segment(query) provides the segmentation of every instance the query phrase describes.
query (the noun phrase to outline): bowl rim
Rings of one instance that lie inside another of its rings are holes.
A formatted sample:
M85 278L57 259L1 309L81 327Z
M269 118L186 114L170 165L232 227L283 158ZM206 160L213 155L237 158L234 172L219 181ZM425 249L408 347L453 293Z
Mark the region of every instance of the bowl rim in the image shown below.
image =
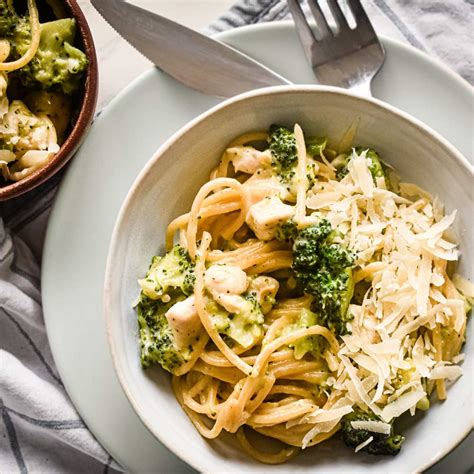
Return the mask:
M257 97L293 93L302 94L320 92L344 96L363 102L368 102L401 118L429 138L438 142L458 163L465 171L474 177L474 167L447 139L420 120L401 110L379 99L360 95L341 88L323 85L283 85L258 89L243 93L225 100L212 107L187 123L166 140L155 152L147 162L135 179L124 200L118 213L112 234L106 264L103 290L102 294L103 312L106 328L107 338L114 368L122 389L135 412L146 427L168 450L192 467L200 472L204 472L198 457L193 456L186 448L171 444L158 428L151 424L141 409L127 385L127 378L119 364L119 355L113 335L113 328L112 299L114 276L113 268L118 252L121 231L126 224L130 205L140 190L140 184L159 160L161 156L165 153L190 130L214 114L225 108ZM427 461L423 461L414 472L422 472L435 464L450 452L466 438L474 427L470 426L461 433L441 450L434 455Z
M92 34L85 16L76 0L63 0L68 12L76 20L77 28L88 62L87 70L84 80L84 86L79 109L79 113L72 129L58 151L50 161L20 181L8 183L0 188L0 202L17 197L39 186L63 168L73 156L85 137L92 123L96 109L98 94L98 64L96 50Z

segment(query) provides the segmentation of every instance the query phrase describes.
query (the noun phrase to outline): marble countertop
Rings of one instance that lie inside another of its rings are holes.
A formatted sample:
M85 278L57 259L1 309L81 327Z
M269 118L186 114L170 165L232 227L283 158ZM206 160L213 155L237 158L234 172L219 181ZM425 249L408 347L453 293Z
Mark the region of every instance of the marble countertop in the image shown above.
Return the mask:
M115 32L97 12L88 0L77 0L87 19L95 41L99 64L100 83L98 105L98 110L102 109L118 92L144 71L151 67L151 63L132 47ZM235 0L134 0L133 3L197 30L204 28L232 5ZM127 68L123 67L123 57L126 57Z

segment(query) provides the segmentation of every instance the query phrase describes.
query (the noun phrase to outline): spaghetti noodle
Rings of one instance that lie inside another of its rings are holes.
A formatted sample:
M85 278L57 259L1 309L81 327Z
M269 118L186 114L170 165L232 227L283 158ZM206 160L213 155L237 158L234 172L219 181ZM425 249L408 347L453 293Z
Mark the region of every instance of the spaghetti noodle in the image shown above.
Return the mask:
M441 400L446 397L446 383L462 373L457 363L464 338L469 302L474 295L472 285L457 275L452 279L445 263L458 259L457 246L445 237L456 215L444 216L440 204L420 189L401 183L391 188L385 167L373 150L355 148L346 153L347 137L342 151L319 149L312 154L298 125L292 131L285 129L281 155L265 142L273 140L272 132L256 132L239 137L228 146L210 179L196 195L190 212L173 220L166 234L167 257L157 258L141 284L143 291L138 308L143 354L173 373L172 383L177 399L200 434L213 440L224 430L235 434L243 450L263 463L284 463L303 449L325 441L343 428L346 442L351 430L366 434L355 451L387 453L387 442L404 441L393 436L393 420L404 413L427 408L433 389ZM334 295L322 295L323 280L311 280L318 272L343 284L344 289L333 287L339 299L328 314L327 309ZM247 438L256 434L282 442L284 447L259 449ZM327 255L304 254L316 234L320 240L314 248ZM331 265L346 258L337 275ZM349 417L362 413L352 426ZM176 233L182 246L173 247ZM179 272L170 266L173 257ZM189 289L190 274L194 280Z
M35 0L27 0L28 9L30 26L31 36L30 44L28 49L22 57L12 62L0 62L0 71L7 71L11 72L19 69L28 64L37 52L40 41L40 27L38 11Z

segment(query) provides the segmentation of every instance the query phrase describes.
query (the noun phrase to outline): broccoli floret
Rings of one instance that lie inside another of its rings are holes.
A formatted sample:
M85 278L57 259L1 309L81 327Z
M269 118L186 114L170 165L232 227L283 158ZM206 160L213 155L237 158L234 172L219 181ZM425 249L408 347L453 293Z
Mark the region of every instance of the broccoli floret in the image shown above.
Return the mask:
M34 57L27 65L12 74L28 89L61 90L66 94L71 94L79 89L83 74L87 67L87 59L84 53L73 46L76 27L75 19L67 18L41 24L41 34L39 47ZM20 57L28 50L31 40L29 24L27 18L21 18L17 23L12 40L13 51L14 57Z
M186 250L178 244L171 250L162 257L158 256L153 257L152 262L145 278L139 281L141 287L144 294L148 297L155 300L159 299L165 300L170 297L169 292L178 289L187 297L193 293L195 277L194 271L195 266Z
M325 346L325 341L323 337L315 335L316 336L310 336L300 339L289 346L293 348L295 359L300 360L308 353L312 354L316 358L320 356L324 350ZM286 326L283 332L283 335L292 333L297 330L305 328L309 328L317 324L318 324L318 318L316 314L307 309L303 309L300 313L297 321L293 324Z
M366 413L360 410L356 410L343 418L341 425L341 430L344 443L348 446L353 448L366 441L369 437L373 436L373 441L360 450L367 453L377 455L394 455L398 454L405 439L402 435L394 433L394 428L392 422L391 431L389 435L378 433L370 432L366 430L353 428L351 422L356 421L380 421L378 417L371 413Z
M378 177L386 178L382 162L378 153L374 150L369 148L369 149L362 147L356 147L355 150L358 155L359 155L366 150L366 160L369 162L368 167L374 179Z
M137 307L137 311L140 337L141 359L142 368L146 368L153 364L158 363L166 370L172 373L189 359L193 350L191 345L183 349L178 349L174 341L174 337L165 315L169 308L184 297L177 297L166 303L159 300L154 300L148 297L142 292Z
M264 316L255 295L251 292L248 292L243 295L242 305L238 313L230 313L221 306L211 299L206 303L206 308L210 315L213 323L217 331L221 334L226 336L228 340L233 341L244 347L250 347L263 336L263 330Z
M327 145L328 140L327 137L310 137L305 140L307 152L308 153L312 156L319 156L325 149Z
M153 257L152 262L145 278L139 281L142 290L137 307L141 346L141 364L145 368L154 363L158 363L165 369L172 372L188 360L193 350L192 346L181 348L176 344L172 329L169 326L165 313L176 303L183 300L193 292L195 276L194 271L195 267L187 251L181 245L177 245L162 257L158 256Z
M269 146L272 156L272 165L279 175L290 178L295 174L293 169L297 162L297 151L296 140L293 132L283 126L273 125L270 127Z
M332 227L330 223L327 219L323 219L316 225L310 226L299 232L297 238L294 243L293 249L294 253L294 267L314 267L318 265L320 258L321 248L321 244L326 242L326 241L332 232Z
M336 170L336 177L340 180L344 178L348 173L348 164L351 158L351 156L346 153L341 153L343 154L339 154L331 163L332 165Z
M330 243L322 249L325 257L329 264L338 268L345 267L352 265L353 259L347 251L340 244L334 243Z
M276 125L270 126L269 141L269 147L272 157L272 166L274 170L284 184L290 194L296 194L296 168L298 161L296 139L294 133L285 127ZM319 155L326 145L326 139L316 137L307 139L308 154L315 156ZM306 174L310 187L314 184L317 167L313 159L308 159Z
M359 147L361 146L353 148L357 156L366 151L365 157L368 163L368 168L373 178L374 182L380 177L384 178L387 188L390 189L390 183L388 177L387 168L384 164L375 150L365 147ZM352 158L352 154L348 155L344 154L336 158L332 163L335 167L337 171L336 174L339 180L348 174L348 164Z
M269 147L271 151L273 159L272 164L277 170L279 174L285 174L292 173L294 167L297 163L297 147L294 133L285 127L273 124L270 128ZM311 156L319 156L322 151L326 148L327 142L327 138L323 137L310 137L305 140L307 151Z
M340 244L334 241L335 234L329 221L323 219L319 224L308 227L300 232L294 241L293 248L294 259L292 267L295 273L296 279L304 292L314 296L312 307L319 315L319 322L340 335L347 333L347 323L351 318L347 311L353 292L352 266L355 260L355 255Z
M347 333L347 322L351 321L352 317L347 311L353 293L352 272L350 268L340 271L332 269L321 268L311 273L311 270L296 271L296 277L303 286L306 293L316 296L312 304L313 309L319 313L321 323L333 331L338 335L343 335Z
M13 35L17 23L19 18L12 5L6 0L0 0L0 38L7 38Z
M292 220L294 219L290 219L276 226L275 238L280 241L288 242L293 241L297 234L297 228L296 223Z

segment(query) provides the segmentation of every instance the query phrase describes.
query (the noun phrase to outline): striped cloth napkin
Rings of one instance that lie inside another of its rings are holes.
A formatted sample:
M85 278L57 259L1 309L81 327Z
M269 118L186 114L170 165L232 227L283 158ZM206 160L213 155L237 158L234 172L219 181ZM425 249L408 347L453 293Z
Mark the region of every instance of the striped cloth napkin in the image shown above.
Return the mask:
M40 286L40 263L43 239L50 209L62 174L61 173L33 192L0 205L0 472L43 473L70 472L99 473L113 472L121 469L89 432L69 400L53 360L47 339L42 312ZM439 58L470 82L474 83L473 56L472 48L473 0L364 0L364 5L377 31L393 38L400 40ZM285 0L241 0L205 31L213 33L248 24L285 19L290 16Z

